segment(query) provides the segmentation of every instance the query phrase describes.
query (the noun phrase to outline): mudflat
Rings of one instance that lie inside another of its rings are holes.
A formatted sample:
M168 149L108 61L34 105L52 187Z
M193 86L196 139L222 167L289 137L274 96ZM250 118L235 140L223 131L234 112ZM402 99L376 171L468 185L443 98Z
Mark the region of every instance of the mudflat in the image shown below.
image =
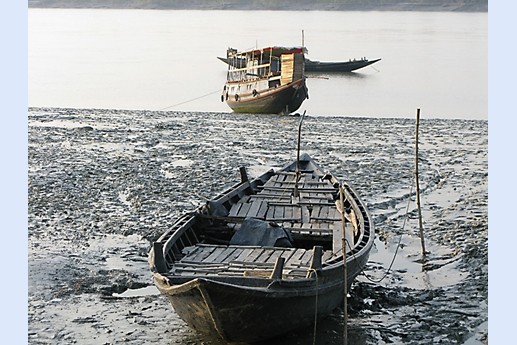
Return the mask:
M279 167L296 157L298 117L223 113L161 112L88 109L30 108L29 112L28 173L29 210L28 219L29 326L28 343L33 344L154 344L215 344L212 340L199 338L172 310L166 299L154 288L147 263L147 255L151 241L168 228L177 216L205 202L240 178L238 167L246 166L251 176L273 167ZM375 221L377 239L366 270L352 286L349 299L349 340L356 344L407 343L482 344L487 337L488 303L488 121L428 119L423 116L420 125L420 182L424 229L429 255L422 261L413 189L414 151L414 119L315 117L308 115L303 124L301 149L317 159L320 164L352 184L367 204ZM343 331L342 310L338 310L330 317L317 322L316 333L319 344L340 343ZM312 328L284 336L277 344L313 344ZM398 252L391 270L387 271L398 244Z

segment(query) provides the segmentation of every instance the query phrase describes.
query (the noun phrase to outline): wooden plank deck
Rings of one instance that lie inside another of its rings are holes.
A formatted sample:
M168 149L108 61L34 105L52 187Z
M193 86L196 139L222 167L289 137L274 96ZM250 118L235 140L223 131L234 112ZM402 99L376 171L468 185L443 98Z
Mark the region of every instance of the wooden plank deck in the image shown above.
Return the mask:
M298 238L321 240L333 242L333 250L324 252L324 261L339 254L332 254L340 248L341 236L336 232L341 226L341 216L335 206L336 188L327 180L320 180L318 176L304 173L298 182L299 198L292 197L296 182L296 175L292 173L278 173L265 183L256 194L247 196L232 206L229 212L229 217L235 220L229 222L229 226L238 227L241 221L246 218L251 217L278 223ZM197 267L205 262L210 262L211 268L200 270L198 274L209 274L205 272L216 272L221 274L230 270L237 275L240 267L246 267L245 270L264 269L272 270L277 258L281 256L285 258L284 271L292 268L308 270L312 256L312 250L279 248L243 247L223 247L198 245L196 249L182 258L176 272L187 272L191 274L196 271L183 264L189 263Z
M285 261L284 265L283 276L286 279L293 279L307 276L313 255L313 249L267 247L251 246L233 246L197 244L194 248L190 247L187 254L178 262L175 263L173 268L172 273L178 275L198 275L202 276L211 275L238 275L242 276L251 275L267 276L272 273L275 264L278 257L284 257ZM330 258L332 255L332 251L324 251L324 258Z

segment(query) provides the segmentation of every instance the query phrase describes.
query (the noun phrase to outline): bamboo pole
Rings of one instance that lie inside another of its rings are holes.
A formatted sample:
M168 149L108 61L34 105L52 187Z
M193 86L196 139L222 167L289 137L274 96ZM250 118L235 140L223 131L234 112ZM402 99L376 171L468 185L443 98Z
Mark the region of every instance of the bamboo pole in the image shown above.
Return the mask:
M345 231L346 227L345 220L345 216L344 195L343 186L341 185L339 190L340 198L341 209L342 231L341 233L342 237L342 247L343 265L344 287L344 323L343 340L343 344L347 345L347 325L348 321L347 304L347 275L346 252L346 240Z
M420 240L421 238L422 255L425 256L426 254L424 235L423 229L420 198L419 181L419 173L418 169L419 159L418 145L419 141L419 129L420 109L417 109L416 122L415 145L415 170L414 175L415 173L416 193L416 203L418 214L419 224Z
M298 131L297 150L296 171L295 181L294 192L293 190L294 197L298 197L299 196L298 185L301 173L300 172L300 159L301 139L301 133L302 123L304 119L306 111L305 110L299 121Z

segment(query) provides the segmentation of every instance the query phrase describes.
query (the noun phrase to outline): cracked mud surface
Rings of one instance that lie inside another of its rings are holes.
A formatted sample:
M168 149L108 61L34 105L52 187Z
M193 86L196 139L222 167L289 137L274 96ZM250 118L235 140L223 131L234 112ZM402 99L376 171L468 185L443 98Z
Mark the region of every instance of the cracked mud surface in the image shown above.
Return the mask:
M167 301L153 287L146 260L150 242L166 229L178 215L199 205L239 179L238 167L246 166L250 176L272 167L279 167L295 158L298 117L205 113L161 112L85 109L30 108L29 113L29 252L28 343L33 344L143 344L216 344L213 340L200 338L175 315ZM426 248L430 253L426 261L422 261L416 208L412 189L414 162L414 120L307 116L303 124L302 151L309 153L325 168L350 182L368 205L376 226L377 238L366 272L353 284L348 301L348 344L482 344L487 337L488 305L488 126L487 121L423 119L420 126L420 181ZM316 344L341 344L343 331L342 310L337 310L331 316L317 323ZM269 342L273 344L313 344L313 328ZM400 245L391 271L383 278L400 241Z

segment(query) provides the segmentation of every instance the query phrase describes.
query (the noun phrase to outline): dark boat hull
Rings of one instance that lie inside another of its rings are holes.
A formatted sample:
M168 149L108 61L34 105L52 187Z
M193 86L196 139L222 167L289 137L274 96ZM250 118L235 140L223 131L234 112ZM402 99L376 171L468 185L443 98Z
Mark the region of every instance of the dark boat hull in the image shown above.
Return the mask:
M281 282L267 286L241 286L239 281L233 282L224 282L206 278L200 278L175 286L174 293L169 287L158 279L156 283L159 289L166 295L177 314L192 328L208 337L220 339L231 342L253 342L268 339L314 323L315 317L319 318L328 315L342 303L344 290L342 277L343 271L342 266L338 265L335 268L319 275L317 279L308 279L303 282ZM351 266L360 267L356 264L349 263L350 271L346 285L350 285L360 271Z
M256 93L241 94L237 97L229 96L226 102L233 111L239 113L277 114L283 113L287 114L298 110L305 99L308 98L308 91L304 78L286 85L275 88L259 91Z
M382 59L368 60L357 60L345 62L327 62L313 61L306 59L305 66L305 71L308 72L351 72L361 68L363 68L381 60Z

